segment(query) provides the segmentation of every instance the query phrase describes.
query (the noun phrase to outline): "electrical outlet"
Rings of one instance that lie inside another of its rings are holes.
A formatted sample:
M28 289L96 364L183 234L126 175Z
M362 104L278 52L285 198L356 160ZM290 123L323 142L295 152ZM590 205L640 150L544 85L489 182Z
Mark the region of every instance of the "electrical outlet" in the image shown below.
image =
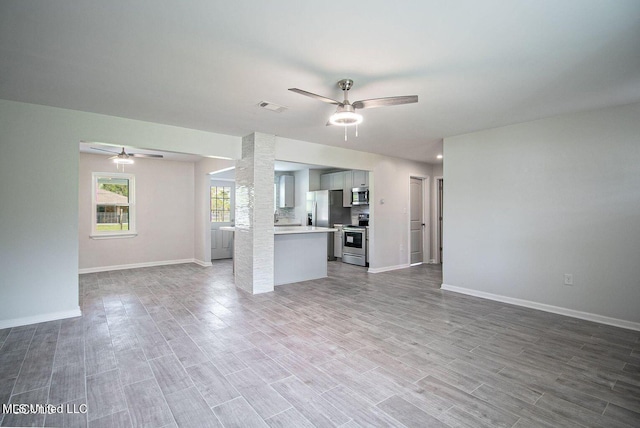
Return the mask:
M564 274L564 285L572 285L574 284L573 279L573 274Z

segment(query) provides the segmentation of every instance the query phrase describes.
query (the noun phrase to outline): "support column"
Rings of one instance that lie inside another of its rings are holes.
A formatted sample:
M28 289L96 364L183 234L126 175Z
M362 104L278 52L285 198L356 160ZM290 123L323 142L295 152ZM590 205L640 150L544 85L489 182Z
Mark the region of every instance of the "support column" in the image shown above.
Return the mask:
M242 138L242 157L236 164L236 195L234 256L235 260L235 285L253 294L274 291L274 176L275 146L275 136L259 133L255 133Z

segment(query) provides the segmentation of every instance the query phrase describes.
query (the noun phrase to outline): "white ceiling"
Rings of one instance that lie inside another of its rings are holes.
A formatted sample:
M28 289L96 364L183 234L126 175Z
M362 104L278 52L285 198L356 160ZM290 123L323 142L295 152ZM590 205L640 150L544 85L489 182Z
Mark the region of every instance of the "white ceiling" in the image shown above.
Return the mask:
M257 131L297 139L435 163L444 137L565 113L640 101L640 0L508 0L338 1L304 2L296 0L262 1L255 0L166 2L83 0L29 1L3 0L0 4L0 98L101 113L241 136ZM356 80L350 100L418 94L420 103L361 111L364 117L357 139L350 130L349 142L345 142L342 128L324 126L334 107L286 90L295 87L333 98L342 96L335 82L346 77ZM257 108L260 101L270 101L290 108L281 114Z

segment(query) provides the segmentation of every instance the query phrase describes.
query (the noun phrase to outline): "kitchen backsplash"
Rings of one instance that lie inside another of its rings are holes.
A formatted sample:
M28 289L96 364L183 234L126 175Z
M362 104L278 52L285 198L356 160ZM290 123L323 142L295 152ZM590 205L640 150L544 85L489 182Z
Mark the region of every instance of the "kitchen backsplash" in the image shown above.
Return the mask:
M351 224L356 225L358 224L358 214L364 213L369 214L369 207L367 206L355 206L351 208Z
M294 223L292 222L296 221L295 214L295 208L277 208L276 213L279 220L279 222Z

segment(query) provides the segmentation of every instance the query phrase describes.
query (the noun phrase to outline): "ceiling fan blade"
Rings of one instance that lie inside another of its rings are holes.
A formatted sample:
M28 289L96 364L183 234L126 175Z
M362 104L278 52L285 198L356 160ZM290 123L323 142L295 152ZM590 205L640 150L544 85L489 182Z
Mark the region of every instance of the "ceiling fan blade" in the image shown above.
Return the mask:
M153 154L144 154L138 153L134 154L128 153L127 155L131 157L142 158L163 158L163 155Z
M338 101L322 96L306 91L296 88L289 88L290 91L303 95L313 98L326 103L337 105L342 105L342 103Z
M113 151L100 148L92 147L90 148L93 150L94 150L106 152L111 153L115 153L117 154L118 152Z
M373 108L413 103L418 103L418 95L412 95L410 96L401 96L381 98L370 99L353 102L352 106L357 109Z

